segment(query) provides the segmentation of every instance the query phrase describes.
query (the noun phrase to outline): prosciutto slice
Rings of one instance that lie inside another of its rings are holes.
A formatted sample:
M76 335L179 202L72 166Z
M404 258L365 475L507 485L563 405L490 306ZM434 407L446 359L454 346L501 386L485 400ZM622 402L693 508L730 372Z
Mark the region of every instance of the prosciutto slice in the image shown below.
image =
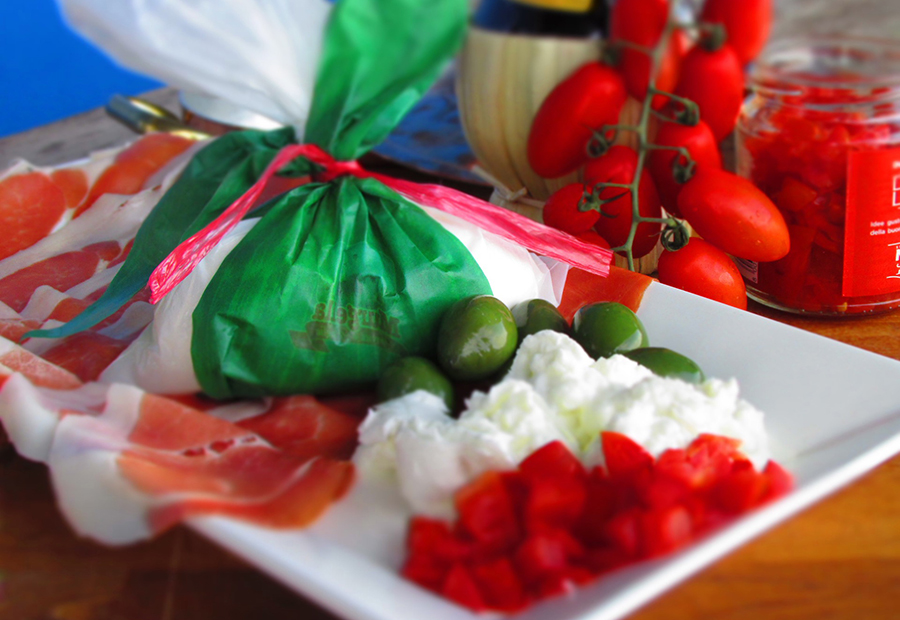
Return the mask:
M37 387L22 373L12 373L0 389L0 418L12 441L24 456L47 463L61 509L76 532L108 544L122 544L149 537L187 517L204 514L226 515L273 527L301 527L310 523L347 491L353 479L353 466L346 460L326 456L330 452L348 453L355 446L359 418L326 406L308 397L272 401L261 418L282 416L285 411L301 411L300 422L281 426L263 421L261 433L215 416L214 411L203 411L165 397L147 394L130 385L89 383L70 390ZM302 450L278 448L277 444L304 446ZM251 413L260 403L246 403Z

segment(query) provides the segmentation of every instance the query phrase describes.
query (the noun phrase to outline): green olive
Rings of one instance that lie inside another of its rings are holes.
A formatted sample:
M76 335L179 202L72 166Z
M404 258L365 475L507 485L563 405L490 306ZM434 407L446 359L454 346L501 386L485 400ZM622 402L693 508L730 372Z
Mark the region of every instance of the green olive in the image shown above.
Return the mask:
M573 321L573 336L594 360L648 346L649 342L644 326L635 313L625 305L615 302L602 302L584 306L576 314Z
M570 332L569 324L556 307L546 300L540 299L535 299L515 305L512 311L518 330L518 338L519 344L527 336L546 330L551 330L566 334Z
M648 347L625 352L623 355L644 366L660 377L676 378L692 383L701 383L705 380L705 376L701 368L691 359L679 353L663 347Z
M410 356L401 358L386 368L379 379L377 386L377 396L380 402L394 399L419 390L425 390L443 399L449 411L453 411L454 399L454 392L452 384L436 365L429 360L421 357Z
M486 379L496 372L513 354L517 345L517 328L511 312L500 299L487 295L480 295L460 300L453 304L443 317L439 329L437 346L438 362L451 379L464 381Z

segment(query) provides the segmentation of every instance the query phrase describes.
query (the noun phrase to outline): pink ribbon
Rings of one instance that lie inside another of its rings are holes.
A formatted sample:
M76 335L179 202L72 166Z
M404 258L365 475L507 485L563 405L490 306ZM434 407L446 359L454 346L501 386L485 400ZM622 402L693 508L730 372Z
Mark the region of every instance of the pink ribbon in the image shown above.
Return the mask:
M151 303L157 303L183 280L222 238L240 222L253 206L269 181L283 166L298 157L304 157L326 169L316 177L318 181L326 182L343 175L350 175L360 178L374 178L414 203L437 209L460 218L538 254L548 256L597 275L607 276L612 258L610 251L534 221L524 216L444 186L415 183L366 171L355 162L339 162L315 145L289 145L279 152L253 186L211 223L175 248L154 271L150 277Z

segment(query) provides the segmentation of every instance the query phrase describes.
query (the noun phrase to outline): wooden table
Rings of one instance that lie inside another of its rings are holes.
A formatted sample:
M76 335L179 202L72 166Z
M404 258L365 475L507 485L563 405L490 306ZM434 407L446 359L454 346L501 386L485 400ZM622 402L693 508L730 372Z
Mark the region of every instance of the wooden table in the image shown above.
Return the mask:
M44 466L21 459L9 445L0 448L0 620L242 620L251 618L306 620L335 618L184 527L179 527L150 542L113 550L75 537L59 514ZM900 458L895 458L864 478L738 550L631 616L631 620L682 620L686 618L816 620L899 618L900 606ZM120 144L134 136L99 110L0 140L0 169L19 156L42 165L70 161L92 150ZM900 9L894 0L782 0L777 33L784 34L809 24L870 34L900 34ZM874 318L839 320L802 319L753 306L751 311L900 360L900 312ZM149 99L176 109L174 93L166 89L149 94ZM841 23L825 20L840 15Z

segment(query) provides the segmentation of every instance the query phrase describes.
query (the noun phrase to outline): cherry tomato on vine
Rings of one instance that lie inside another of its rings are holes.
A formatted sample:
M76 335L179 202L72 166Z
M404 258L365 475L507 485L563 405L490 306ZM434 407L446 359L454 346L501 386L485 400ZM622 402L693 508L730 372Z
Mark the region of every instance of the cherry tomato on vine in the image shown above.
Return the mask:
M654 145L681 148L687 149L696 166L695 171L704 168L722 168L722 161L715 137L708 125L702 119L696 126L687 126L672 122L663 123L654 139ZM686 163L685 158L676 151L665 149L654 149L649 152L648 168L658 192L663 206L670 213L678 217L677 198L683 186L675 177L674 165L677 157L682 164Z
M725 26L727 33L727 41L734 49L742 64L747 64L755 58L764 47L770 33L773 16L773 0L707 0L701 14L701 22L718 23Z
M592 130L616 123L627 95L622 78L612 69L597 62L592 62L584 65L555 87L543 102L533 121L527 144L528 159L533 171L545 178L556 178L577 170L588 159L587 146L593 134Z
M585 190L583 183L573 183L563 187L550 196L543 208L543 220L545 224L573 235L579 235L592 229L601 215L596 210L580 211L578 207Z
M658 268L659 281L664 284L742 309L747 309L746 286L736 265L726 253L700 238L691 238L687 245L680 250L663 252L659 259Z
M631 229L633 217L632 197L629 189L610 187L602 190L598 196L603 200L617 198L602 206L601 215L593 228L613 247L621 246L626 243ZM602 156L590 160L585 168L585 185L590 188L599 183L629 184L633 182L638 161L638 155L634 150L626 146L617 145L610 148L608 152ZM642 217L659 218L661 214L660 200L650 175L645 168L642 173L638 188L639 212ZM632 247L632 253L635 258L639 258L649 253L656 245L660 232L661 224L645 222L638 225Z
M682 65L681 77L675 90L675 94L695 102L699 106L701 119L707 123L719 142L732 132L736 124L744 94L744 77L741 64L734 50L727 44L715 51L709 51L701 45L697 45L686 55Z
M619 0L612 9L610 36L612 42L621 41L653 49L659 41L669 17L669 0ZM622 75L629 93L640 102L646 98L652 62L649 55L643 51L624 46L619 49L619 60L618 69ZM686 48L686 39L676 33L670 41L669 48L663 58L656 80L656 88L670 93L677 83L680 65ZM653 102L653 107L658 108L665 104L665 98L657 95Z
M682 189L678 197L678 207L681 214L691 225L701 237L727 253L745 259L762 262L774 261L784 257L790 249L790 240L788 228L783 216L771 200L748 180L723 170L708 168L700 170Z

